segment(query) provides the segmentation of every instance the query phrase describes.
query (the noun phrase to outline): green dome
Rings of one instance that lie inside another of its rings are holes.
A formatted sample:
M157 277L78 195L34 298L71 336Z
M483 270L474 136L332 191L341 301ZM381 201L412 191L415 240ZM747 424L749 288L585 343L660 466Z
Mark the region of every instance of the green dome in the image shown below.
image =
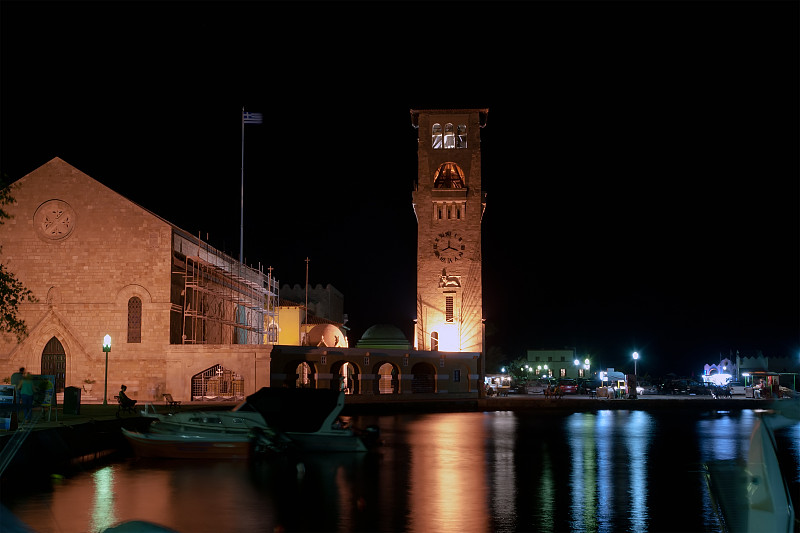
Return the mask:
M360 348L374 348L397 349L410 349L410 344L400 329L394 325L388 324L378 324L372 326L366 330L356 345Z

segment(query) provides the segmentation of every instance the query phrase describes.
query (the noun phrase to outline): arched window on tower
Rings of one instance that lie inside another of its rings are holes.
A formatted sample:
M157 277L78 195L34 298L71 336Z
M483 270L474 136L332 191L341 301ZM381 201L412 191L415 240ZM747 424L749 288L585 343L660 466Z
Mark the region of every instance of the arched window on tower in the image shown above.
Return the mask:
M128 322L127 343L141 343L141 332L142 310L142 302L140 298L134 296L128 300Z
M444 149L450 149L455 148L455 135L454 126L452 123L448 123L445 125L444 138Z
M442 149L442 126L438 123L434 123L432 127L432 149Z
M467 147L466 125L457 125L456 148L461 149Z
M435 173L434 178L434 188L457 189L465 188L465 183L463 171L455 162L446 162L439 167Z

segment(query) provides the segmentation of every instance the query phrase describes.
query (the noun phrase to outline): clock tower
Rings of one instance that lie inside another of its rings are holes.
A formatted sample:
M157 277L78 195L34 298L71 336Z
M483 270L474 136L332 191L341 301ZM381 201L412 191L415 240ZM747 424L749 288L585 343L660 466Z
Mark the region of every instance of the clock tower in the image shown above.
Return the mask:
M413 205L418 224L417 249L417 313L414 342L415 349L450 352L483 352L481 237L481 222L486 199L481 187L480 129L486 125L488 109L459 109L454 110L411 110L412 124L418 131L418 173L412 197Z

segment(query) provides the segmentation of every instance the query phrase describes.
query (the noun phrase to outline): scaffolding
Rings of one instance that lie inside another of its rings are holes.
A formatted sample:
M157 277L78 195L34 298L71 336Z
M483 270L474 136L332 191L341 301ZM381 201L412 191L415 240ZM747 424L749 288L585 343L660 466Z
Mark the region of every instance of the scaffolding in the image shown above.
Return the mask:
M178 260L174 261L173 273L183 277L182 306L183 316L181 338L182 344L263 344L267 339L264 326L275 321L278 290L278 282L260 269L254 269L217 250L201 240L174 233L174 251Z

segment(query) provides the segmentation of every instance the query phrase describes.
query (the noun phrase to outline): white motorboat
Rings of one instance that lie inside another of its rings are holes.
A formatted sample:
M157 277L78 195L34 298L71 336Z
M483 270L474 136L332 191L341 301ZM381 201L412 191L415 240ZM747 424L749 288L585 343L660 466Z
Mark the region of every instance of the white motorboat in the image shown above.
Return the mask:
M344 404L344 392L323 389L280 389L262 388L231 410L207 411L191 410L159 415L151 405L146 405L142 415L153 419L147 431L140 432L123 429L123 433L137 455L149 457L190 458L228 458L243 459L260 452L359 452L368 450L363 438L351 428L343 426L339 417ZM371 428L364 435L377 439L377 431Z

